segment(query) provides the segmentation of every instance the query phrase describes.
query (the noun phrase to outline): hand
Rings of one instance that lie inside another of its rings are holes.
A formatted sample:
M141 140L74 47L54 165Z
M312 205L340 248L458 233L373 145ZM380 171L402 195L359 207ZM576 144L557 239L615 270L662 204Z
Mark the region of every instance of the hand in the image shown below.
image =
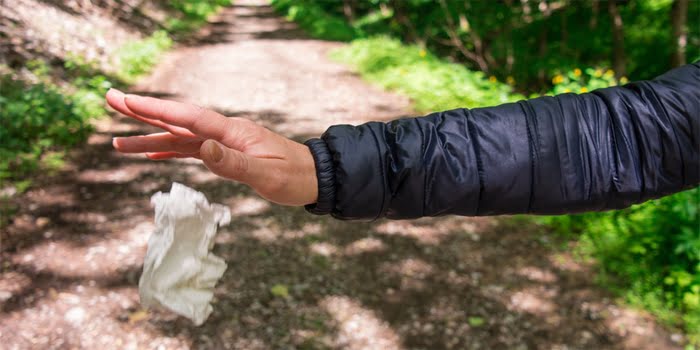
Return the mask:
M309 148L275 133L246 119L233 117L229 118L213 111L189 104L134 95L128 95L111 88L106 97L108 104L117 111L138 120L160 128L167 132L138 136L113 138L113 146L121 153L145 153L151 160L190 157L201 159L208 169L219 176L249 185L261 196L276 203L287 205L304 205L316 202L318 192L315 165Z

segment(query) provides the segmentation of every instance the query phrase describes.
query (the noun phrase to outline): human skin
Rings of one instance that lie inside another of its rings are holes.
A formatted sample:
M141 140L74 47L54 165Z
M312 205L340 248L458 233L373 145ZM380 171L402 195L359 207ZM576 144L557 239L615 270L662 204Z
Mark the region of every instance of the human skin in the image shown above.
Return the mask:
M145 135L113 138L113 147L121 153L144 153L149 159L158 160L176 158L196 158L201 160L210 171L219 176L246 184L267 200L284 205L297 206L315 203L317 199L318 189L314 160L308 147L277 134L245 118L229 117L195 105L149 97L127 94L111 88L106 95L107 103L118 112L145 123L161 128L166 132Z

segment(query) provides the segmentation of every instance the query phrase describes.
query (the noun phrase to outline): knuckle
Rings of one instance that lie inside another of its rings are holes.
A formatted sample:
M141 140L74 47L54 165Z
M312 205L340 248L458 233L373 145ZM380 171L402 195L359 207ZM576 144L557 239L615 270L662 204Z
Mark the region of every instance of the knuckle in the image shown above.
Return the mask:
M192 120L191 124L189 128L196 133L202 129L205 124L206 126L207 121L206 114L206 109L200 106L194 105L192 116Z
M231 145L238 150L244 151L251 145L259 142L264 139L264 129L259 126L255 123L249 120L240 118L227 118L227 121L224 138L225 142Z

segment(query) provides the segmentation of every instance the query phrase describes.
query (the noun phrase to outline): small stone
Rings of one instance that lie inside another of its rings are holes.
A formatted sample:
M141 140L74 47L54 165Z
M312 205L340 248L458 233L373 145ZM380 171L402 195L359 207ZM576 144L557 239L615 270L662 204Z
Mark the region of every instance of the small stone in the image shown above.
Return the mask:
M35 224L40 228L42 228L49 224L50 223L50 219L46 217L40 217L35 220Z
M79 326L83 324L82 323L85 317L85 311L83 308L79 307L74 307L67 311L65 315L64 314L64 319L75 326Z
M684 340L684 336L682 334L674 333L670 336L671 341L677 344L681 344Z

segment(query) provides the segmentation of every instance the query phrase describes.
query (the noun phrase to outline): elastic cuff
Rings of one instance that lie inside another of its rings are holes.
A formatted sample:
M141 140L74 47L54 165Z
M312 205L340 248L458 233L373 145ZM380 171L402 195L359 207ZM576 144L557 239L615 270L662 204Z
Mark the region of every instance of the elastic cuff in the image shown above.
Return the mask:
M312 214L321 215L329 214L333 210L335 203L335 171L332 157L325 141L318 138L308 140L304 143L310 150L315 162L316 171L318 186L318 194L317 203L306 205L305 209Z

